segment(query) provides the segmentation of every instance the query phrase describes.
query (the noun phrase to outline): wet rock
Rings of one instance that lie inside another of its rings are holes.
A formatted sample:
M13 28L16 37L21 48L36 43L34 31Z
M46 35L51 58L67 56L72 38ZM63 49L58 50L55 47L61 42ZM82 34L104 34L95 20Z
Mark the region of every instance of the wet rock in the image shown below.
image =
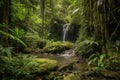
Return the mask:
M61 53L60 56L71 57L71 56L75 56L75 50L73 49L69 49L71 50L67 50L63 52L62 51L62 55Z
M74 59L76 60L71 60L71 62L63 63L59 65L58 70L59 71L60 71L73 70L74 66L73 65L78 62L78 59Z
M63 71L64 69L64 71L69 70L73 70L73 63L70 63L63 65L58 68L59 71Z

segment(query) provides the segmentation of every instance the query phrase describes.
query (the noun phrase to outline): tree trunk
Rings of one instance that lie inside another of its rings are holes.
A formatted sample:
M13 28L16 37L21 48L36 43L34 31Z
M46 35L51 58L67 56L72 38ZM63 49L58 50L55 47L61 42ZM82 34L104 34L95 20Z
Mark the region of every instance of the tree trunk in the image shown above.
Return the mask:
M3 3L4 1L3 8L3 19L2 23L5 25L3 30L5 30L3 31L8 33L9 26L10 12L10 0L4 0ZM5 46L8 46L9 45L8 41L8 37L6 36L4 36L3 40L5 44Z
M42 21L42 26L44 29L44 26L45 14L44 15L45 11L45 0L40 0L41 2L41 9Z

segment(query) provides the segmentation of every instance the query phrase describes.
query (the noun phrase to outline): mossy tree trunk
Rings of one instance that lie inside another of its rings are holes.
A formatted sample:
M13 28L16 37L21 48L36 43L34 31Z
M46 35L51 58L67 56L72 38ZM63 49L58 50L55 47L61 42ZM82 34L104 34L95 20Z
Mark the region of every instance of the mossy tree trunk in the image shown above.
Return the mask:
M91 4L90 2L91 8L90 6L91 11L90 9L90 14L94 13L93 14L93 15L90 16L91 22L90 21L90 26L92 25L94 29L94 33L97 40L101 42L100 43L102 47L103 53L105 50L105 52L109 51L112 45L113 45L112 42L112 37L113 39L115 35L119 35L117 33L118 27L120 27L119 22L119 20L117 16L115 16L119 14L113 10L120 10L116 7L119 7L115 4L117 4L116 2L118 2L118 0L115 0L115 2L112 1L114 0L96 0L98 1L94 0L91 0ZM114 29L112 31L112 28L108 26L110 26L110 23ZM112 25L111 22L115 22L114 21L116 22ZM110 22L110 19L114 19L112 20ZM111 33L108 31L111 30ZM115 38L114 40L116 40Z
M94 37L97 42L98 40L100 47L101 45L102 51L102 52L106 52L106 53L111 49L113 44L112 43L112 42L117 40L119 37L118 33L120 32L119 29L120 31L120 19L119 12L120 14L119 8L120 4L119 6L120 1L118 0L81 0L80 2L83 8L82 10L84 14L82 16L81 14L80 20L83 20L81 21L80 22L81 26L80 37L85 37L82 39L87 39L89 37ZM88 33L89 30L89 35ZM88 25L85 25L86 24ZM83 30L84 29L86 30ZM86 32L83 32L84 31Z

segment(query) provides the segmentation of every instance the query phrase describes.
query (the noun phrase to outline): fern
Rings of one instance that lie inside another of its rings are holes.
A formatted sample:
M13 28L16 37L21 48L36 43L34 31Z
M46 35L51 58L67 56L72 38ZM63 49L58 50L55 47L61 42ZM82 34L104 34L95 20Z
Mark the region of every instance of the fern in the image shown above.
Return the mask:
M12 34L13 35L19 38L22 38L25 33L26 32L22 29L20 29L16 27L15 29L10 29L10 30Z
M101 70L105 69L105 61L104 63L106 56L106 54L101 54L101 55L98 53L94 54L93 54L89 57L88 62L88 66L92 67L92 70L96 72L103 71Z
M7 36L12 39L20 43L25 47L27 47L27 46L22 40L17 37L13 35L0 30L0 33L6 36Z
M13 47L9 47L5 48L1 45L0 46L0 51L1 55L0 53L1 56L7 56L10 60L12 58L12 54L11 54Z
M35 62L33 59L37 57L30 55L22 55L24 54L20 55L21 54L18 55L14 57L9 58L8 56L0 56L0 75L5 75L0 78L0 79L5 80L12 80L10 79L19 80L17 79L21 78L21 80L30 80L28 79L31 75L32 78L34 76L30 73L34 73L40 71L39 66L38 68L39 64L40 63Z

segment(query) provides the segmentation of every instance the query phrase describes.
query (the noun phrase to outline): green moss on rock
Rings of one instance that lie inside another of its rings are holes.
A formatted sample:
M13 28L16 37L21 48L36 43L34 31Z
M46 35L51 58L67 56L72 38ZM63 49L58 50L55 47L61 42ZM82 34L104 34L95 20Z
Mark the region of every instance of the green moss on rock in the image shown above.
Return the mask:
M35 58L37 59L33 59L40 64L39 66L40 72L47 72L53 70L55 70L58 66L58 62L55 60L53 60L45 58Z
M72 73L69 74L65 76L64 76L63 80L80 80L80 76L76 75Z
M60 53L73 47L73 44L69 42L62 42L56 41L58 42L53 42L49 43L44 47L44 51L48 53L54 53L52 54L59 53Z

